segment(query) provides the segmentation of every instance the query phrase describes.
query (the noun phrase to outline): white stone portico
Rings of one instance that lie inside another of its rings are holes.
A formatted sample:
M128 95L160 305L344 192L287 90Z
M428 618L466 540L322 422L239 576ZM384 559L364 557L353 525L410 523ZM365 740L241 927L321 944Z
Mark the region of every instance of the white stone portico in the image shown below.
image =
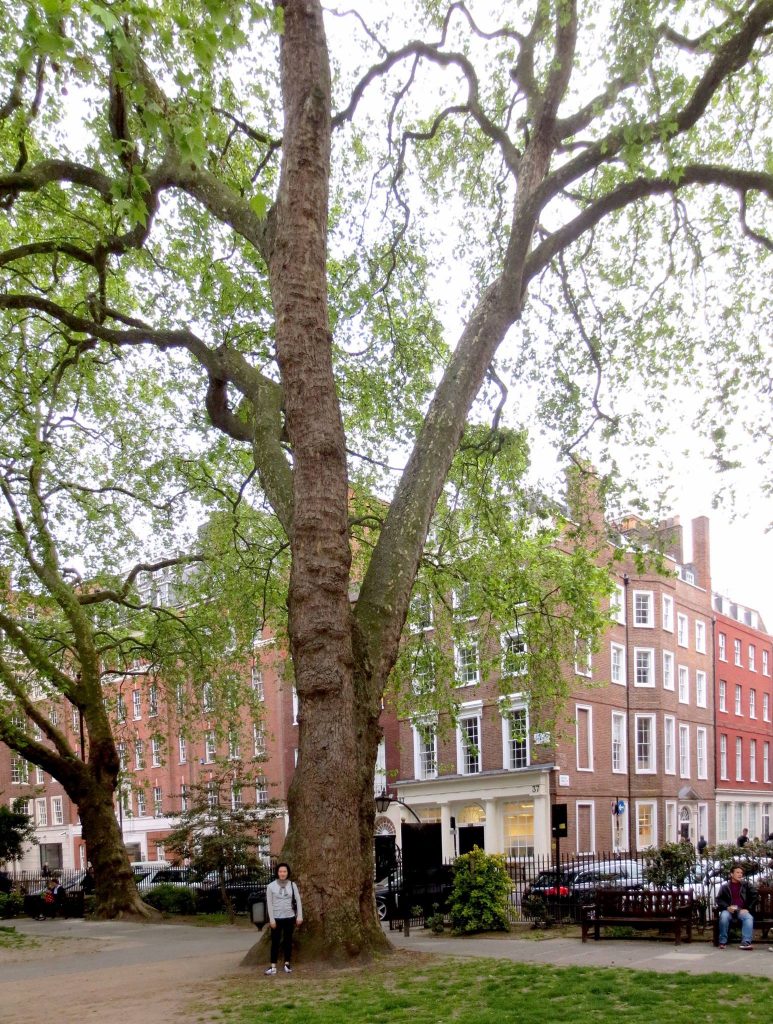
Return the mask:
M502 853L516 860L549 855L551 848L550 817L550 778L555 766L539 764L516 770L483 772L472 775L448 775L426 780L401 780L396 783L399 797L425 822L439 821L441 825L442 855L444 860L452 860L464 846L463 829L476 828L476 837L482 835L483 843L477 842L489 853Z

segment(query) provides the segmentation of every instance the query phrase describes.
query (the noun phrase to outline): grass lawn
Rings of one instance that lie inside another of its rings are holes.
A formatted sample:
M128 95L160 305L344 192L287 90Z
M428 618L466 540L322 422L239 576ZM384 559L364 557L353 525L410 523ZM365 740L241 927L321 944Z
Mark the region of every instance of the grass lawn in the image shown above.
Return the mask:
M39 942L35 939L17 932L14 926L0 926L0 949L9 949L32 948L39 946Z
M311 976L302 965L292 976L263 977L247 986L230 990L220 1009L226 1024L430 1024L502 1024L509 1021L609 1024L728 1024L769 1019L773 996L773 982L762 978L724 974L694 975L685 973L669 974L617 969L564 968L506 963L493 960L429 962L417 965L408 966L383 961L367 970Z

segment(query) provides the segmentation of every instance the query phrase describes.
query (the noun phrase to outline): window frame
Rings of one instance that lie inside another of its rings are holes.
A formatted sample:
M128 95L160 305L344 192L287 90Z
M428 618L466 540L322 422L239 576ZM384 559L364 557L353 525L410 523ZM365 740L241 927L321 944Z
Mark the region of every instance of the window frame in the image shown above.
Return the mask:
M510 698L508 702L503 701L501 707L503 754L503 768L507 771L514 771L530 767L531 763L530 736L530 725L528 709L525 701L514 698ZM521 741L524 745L525 757L525 764L514 764L513 738L512 733L513 715L524 715L525 731L525 738Z
M654 608L654 592L651 590L640 590L634 589L632 596L632 626L635 628L654 628L655 623ZM644 598L643 602L639 602L638 598ZM639 615L643 610L644 616Z
M687 614L683 613L677 613L677 646L687 649L689 649L689 618Z
M690 749L690 735L689 724L685 723L679 723L678 730L679 756L679 777L682 779L691 779Z
M437 722L433 720L424 720L420 723L412 723L414 747L414 775L417 780L430 780L438 777L438 745ZM432 748L431 768L427 769L426 765L430 764L430 759L425 757L425 750L428 750L430 739Z
M658 839L657 801L647 799L637 800L635 802L635 824L636 846L637 851L641 851L657 845ZM641 812L646 808L650 808L650 829L648 839L644 840L640 839L640 832Z
M677 689L678 703L685 705L689 705L690 701L690 691L689 666L685 665L679 664L677 668L677 676L678 678Z
M650 647L634 647L634 670L633 685L637 688L654 688L656 684L655 655L655 649ZM647 660L649 668L647 681L640 682L640 655L648 655Z
M610 598L610 615L614 622L621 625L626 625L626 587L622 584L616 584L612 595Z
M707 634L705 621L701 619L694 619L695 637L695 648L696 652L704 654L706 653L706 642Z
M595 759L593 735L593 707L591 704L579 703L575 703L575 738L576 760L576 769L578 772L591 773L595 771ZM580 761L580 725L578 712L587 713L587 752L588 766L581 768Z
M662 594L662 629L667 632L674 633L674 599L672 595L666 594Z
M481 774L483 768L482 745L482 702L477 702L472 706L462 706L456 725L457 775L469 776ZM476 740L474 744L476 751L472 755L470 745L466 742L463 723L475 723ZM477 767L468 767L473 764Z
M703 670L696 670L695 675L695 684L696 706L700 708L707 708L708 690L708 674Z
M675 692L676 682L676 675L675 671L676 667L675 655L673 651L667 650L662 650L662 657L663 689L670 692ZM667 672L666 667L667 661L670 665L670 672Z
M676 720L675 716L671 715L664 715L664 774L676 776L676 742L677 744Z
M610 680L612 684L622 686L627 686L627 666L626 649L625 645L612 641L610 643ZM621 671L619 673L620 678L616 678L615 671L615 660L616 654L618 657L618 667Z
M611 753L611 770L613 774L628 774L627 737L627 715L625 711L612 710L611 715L610 747ZM615 767L615 752L616 742L618 747L618 768ZM616 723L619 728L619 735L616 740Z
M636 712L635 717L635 728L634 732L636 745L635 754L635 775L655 775L657 771L657 739L656 735L657 717L655 713L649 712ZM648 754L647 763L648 767L641 767L639 750L640 746L639 731L639 724L645 721L649 723Z
M460 688L479 685L481 677L479 642L476 636L468 634L464 642L454 641L454 667L455 685ZM474 651L474 678L462 679L461 674L463 670L466 675L469 671L469 664L462 661L462 653L468 651Z
M501 666L500 670L501 678L513 678L525 675L528 671L528 647L521 630L504 630L500 635L501 657ZM508 660L511 656L518 660L518 667L508 667ZM511 646L516 646L522 648L511 652Z
M204 736L204 743L205 747L204 756L204 763L214 763L217 756L217 743L214 730L206 730Z

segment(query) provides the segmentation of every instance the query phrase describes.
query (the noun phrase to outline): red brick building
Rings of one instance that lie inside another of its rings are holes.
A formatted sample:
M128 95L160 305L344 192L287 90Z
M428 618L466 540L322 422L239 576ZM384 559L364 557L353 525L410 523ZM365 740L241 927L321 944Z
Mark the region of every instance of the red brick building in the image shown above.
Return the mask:
M272 639L261 641L247 670L258 713L255 717L245 710L237 728L224 734L211 694L206 685L199 699L190 688L181 687L171 701L139 664L131 674L110 677L105 686L105 699L110 709L122 771L116 811L130 860L153 860L166 858L165 840L174 823L169 816L184 809L194 785L207 782L214 774L216 761L231 758L242 763L261 758L249 783L231 793L232 804L267 805L271 802L276 813L268 852L279 853L286 833L286 798L297 756L297 701L282 655ZM19 868L36 871L45 863L51 868L84 867L89 856L83 842L77 810L56 781L0 744L0 798L9 803L21 798L35 820L40 846L30 848ZM48 709L76 749L80 751L80 722L77 710L58 705ZM387 761L386 746L381 745L375 790L384 791L389 768L394 776L397 765ZM396 752L394 715L385 725L385 737L392 736L391 751Z
M715 696L716 718L715 741L717 818L717 839L721 842L733 842L746 827L751 838L759 837L766 839L771 831L771 749L773 742L773 728L771 722L773 642L757 612L716 594L714 598Z
M695 843L701 834L713 840L714 767L709 522L704 518L693 521L693 559L684 563L682 529L677 519L662 525L668 536L666 573L637 574L632 557L620 568L613 624L596 655L565 670L572 674L572 696L554 736L541 731L529 719L529 706L514 676L511 695L504 697L500 676L481 678L478 668L462 663L459 724L449 735L440 722L402 721L399 793L423 820L440 822L444 856L450 857L474 844L515 858L550 853L551 804L567 805L566 852L639 850L683 835ZM623 524L622 535L635 533L642 524L632 519ZM501 665L508 663L504 636Z

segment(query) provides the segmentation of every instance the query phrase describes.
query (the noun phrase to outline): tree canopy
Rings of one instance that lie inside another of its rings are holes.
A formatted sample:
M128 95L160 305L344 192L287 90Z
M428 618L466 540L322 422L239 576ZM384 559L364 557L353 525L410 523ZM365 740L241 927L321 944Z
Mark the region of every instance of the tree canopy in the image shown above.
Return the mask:
M289 544L288 639L300 704L300 755L291 793L288 851L305 883L309 946L345 955L382 942L373 909L371 836L373 776L381 696L394 664L433 516L452 491L456 453L487 461L509 427L537 423L560 434L566 455L579 453L592 430L607 444L617 436L653 439L668 380L713 385L702 410L720 461L732 462L733 426L746 415L749 388L764 394L770 375L770 288L760 288L773 246L763 227L773 190L770 89L773 1L537 0L526 4L414 0L395 12L380 4L324 12L319 1L151 3L144 0L13 0L2 36L0 300L5 336L54 337L74 366L142 348L165 354L178 396L195 397L214 428L253 459L253 491L272 508ZM136 385L138 419L158 437L161 426L151 364L125 363ZM644 399L627 418L617 400L630 391ZM465 433L469 420L489 426L484 440ZM753 430L767 438L771 421L762 417ZM527 500L512 515L534 515Z

